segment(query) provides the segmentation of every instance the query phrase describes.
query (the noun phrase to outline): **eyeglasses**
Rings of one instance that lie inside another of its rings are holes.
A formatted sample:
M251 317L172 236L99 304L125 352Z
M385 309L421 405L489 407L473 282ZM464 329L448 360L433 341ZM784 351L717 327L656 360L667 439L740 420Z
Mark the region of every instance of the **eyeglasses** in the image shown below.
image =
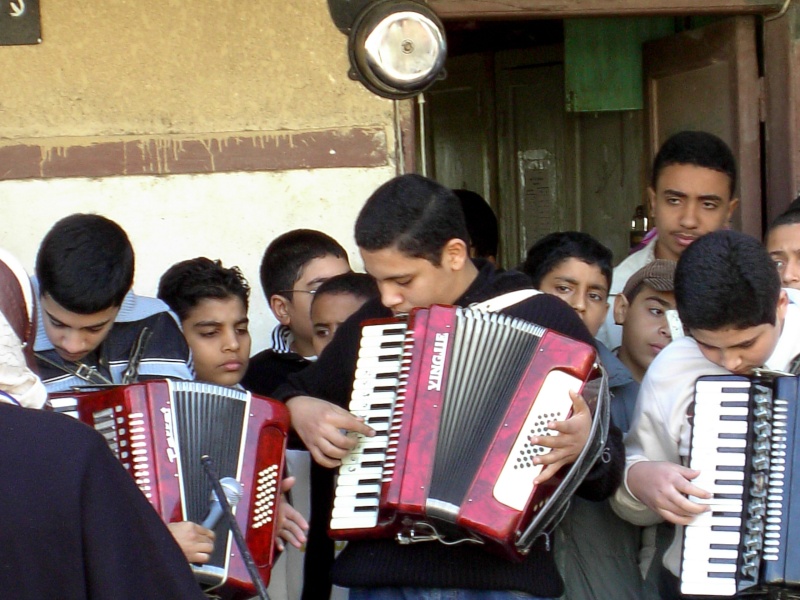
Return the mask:
M313 296L314 295L316 294L318 290L299 290L292 289L288 290L280 290L274 293L277 293L275 294L297 293L307 293Z

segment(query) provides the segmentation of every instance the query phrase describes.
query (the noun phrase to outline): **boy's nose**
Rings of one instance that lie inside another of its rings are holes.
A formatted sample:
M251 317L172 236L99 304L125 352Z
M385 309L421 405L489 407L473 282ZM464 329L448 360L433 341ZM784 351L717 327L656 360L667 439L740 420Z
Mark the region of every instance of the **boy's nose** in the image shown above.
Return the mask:
M742 362L741 358L738 353L723 353L722 360L722 366L726 369L732 372L737 372Z
M223 345L223 350L237 350L240 346L239 340L237 335L232 331L231 333L225 334Z
M86 346L85 341L82 336L74 332L64 334L61 340L61 347L67 352L71 354L76 354L82 352Z
M694 202L686 202L681 214L680 225L685 228L694 228L698 225L697 214L697 207Z
M390 286L386 285L380 286L381 301L384 306L391 309L402 303L402 296Z
M800 280L800 261L790 259L782 274L782 280L785 286L799 282Z

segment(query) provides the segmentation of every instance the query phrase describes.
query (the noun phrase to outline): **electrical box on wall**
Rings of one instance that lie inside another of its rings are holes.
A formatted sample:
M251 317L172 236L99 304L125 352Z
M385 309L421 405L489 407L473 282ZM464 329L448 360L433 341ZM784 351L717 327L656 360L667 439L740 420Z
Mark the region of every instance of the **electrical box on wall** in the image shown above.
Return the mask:
M566 110L570 112L589 112L631 110L643 109L642 56L642 44L646 41L674 34L674 21L670 18L593 18L589 19L568 19L564 21Z
M41 28L39 0L0 0L0 45L25 45L41 43Z

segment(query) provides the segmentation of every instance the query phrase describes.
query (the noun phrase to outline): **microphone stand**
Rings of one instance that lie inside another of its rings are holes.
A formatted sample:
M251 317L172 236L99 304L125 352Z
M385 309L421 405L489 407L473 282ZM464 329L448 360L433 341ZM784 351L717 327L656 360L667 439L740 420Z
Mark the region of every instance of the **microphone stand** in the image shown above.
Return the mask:
M213 467L211 458L207 455L202 455L201 460L202 464L216 494L224 513L224 518L227 518L232 533L250 577L256 588L258 596L261 600L269 600L269 596L265 585L259 574L251 554L247 546L243 535L234 516L226 495L218 476Z

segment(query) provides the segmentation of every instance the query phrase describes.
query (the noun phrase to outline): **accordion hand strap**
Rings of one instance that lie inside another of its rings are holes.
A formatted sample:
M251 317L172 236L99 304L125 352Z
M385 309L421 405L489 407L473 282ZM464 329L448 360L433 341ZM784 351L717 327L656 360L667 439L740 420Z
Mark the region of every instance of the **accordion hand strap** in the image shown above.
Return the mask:
M521 302L535 295L542 293L541 291L532 288L513 291L490 299L483 302L470 305L471 309L487 312L497 312Z

